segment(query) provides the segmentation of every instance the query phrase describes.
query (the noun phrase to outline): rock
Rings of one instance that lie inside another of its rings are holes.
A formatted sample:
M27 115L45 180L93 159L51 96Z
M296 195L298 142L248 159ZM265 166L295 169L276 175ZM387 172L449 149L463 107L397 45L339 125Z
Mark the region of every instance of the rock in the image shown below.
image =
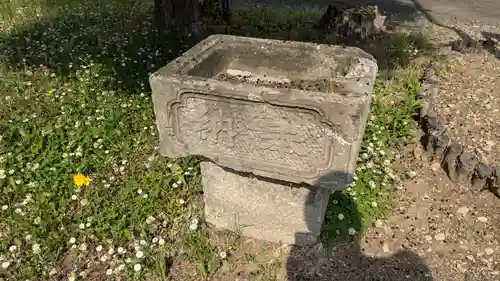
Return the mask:
M487 248L484 250L487 255L492 255L494 252L495 251L491 248Z
M384 243L382 248L384 253L388 253L390 252L389 245L386 243Z
M457 170L458 158L461 154L463 150L463 148L462 144L455 142L449 146L449 148L444 157L444 164L445 170L448 176L452 182L457 182L458 180L458 174Z
M466 215L470 210L469 208L464 206L465 207L461 207L457 210L457 214L462 215Z
M475 154L474 154L464 151L458 158L457 172L458 180L460 183L465 184L469 184L470 182L476 166L478 164L478 160Z
M468 264L463 263L459 263L458 265L457 263L457 268L461 273L465 273L467 271L467 267L465 266Z
M374 223L375 227L382 227L383 223L381 220L376 220Z
M412 179L416 177L417 173L414 171L410 171L408 174L408 176Z
M486 164L484 163L479 163L476 167L472 179L472 183L474 187L475 190L481 190L485 188L487 184L488 181L493 173L493 169Z
M440 241L446 240L445 239L446 237L444 233L439 233L434 236L435 240Z
M432 241L432 237L429 235L425 235L424 238L427 242L431 242Z
M489 241L493 240L494 236L492 234L488 234L483 237L485 239L483 240Z
M431 170L435 172L439 170L441 168L441 164L438 162L433 162L435 163L431 164Z
M416 159L419 160L421 159L423 153L423 149L419 146L416 146L413 150L413 154Z
M485 223L489 220L485 217L481 216L482 217L478 217L477 220L480 222Z

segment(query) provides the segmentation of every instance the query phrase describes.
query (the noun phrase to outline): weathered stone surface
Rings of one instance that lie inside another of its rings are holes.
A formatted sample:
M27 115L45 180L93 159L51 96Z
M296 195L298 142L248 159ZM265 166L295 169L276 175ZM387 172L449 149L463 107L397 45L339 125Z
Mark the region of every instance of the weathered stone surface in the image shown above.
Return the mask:
M478 160L476 156L473 154L466 151L465 151L459 156L458 160L457 169L458 181L463 184L469 184L471 180L471 178L475 170L476 165L478 164Z
M250 172L256 175L297 183L317 184L325 187L344 188L350 178L329 178L324 176L336 170L346 175L353 174L366 120L369 110L372 90L378 66L372 56L359 49L298 42L292 42L221 35L214 35L201 42L180 57L173 61L150 77L157 125L160 133L160 150L163 155L174 158L189 155L203 155L219 165L243 172ZM214 77L230 70L236 70L251 73L261 79L274 81L280 79L312 81L335 79L335 89L331 92L306 91L295 89L273 88L260 85L215 80Z
M428 111L429 105L429 101L422 99L421 103L420 112L420 121L422 125L422 121L424 121Z
M487 165L483 163L480 163L476 166L474 174L472 178L472 183L475 190L481 190L487 187L486 185L487 185L489 179L493 173L493 169L491 168Z
M451 181L456 182L458 181L458 172L457 170L458 158L461 154L463 150L463 146L459 143L451 143L444 157L444 167Z
M249 174L241 174L226 170L211 162L205 161L201 163L202 182L204 191L205 211L205 220L217 227L239 231L245 236L275 242L306 245L317 242L324 217L330 193L328 189L316 188L316 191L305 187L278 182L265 181L260 178L253 177Z
M448 136L444 134L443 134L439 136L435 144L434 153L433 159L435 159L441 162L443 158L443 156L450 142L450 140Z
M492 176L490 183L490 190L498 197L500 197L500 167L496 167L493 175Z
M385 21L386 17L381 14L380 13L377 6L357 5L353 3L345 2L334 2L328 6L327 11L323 14L318 23L318 27L326 32L331 32L342 37L368 39L386 30Z

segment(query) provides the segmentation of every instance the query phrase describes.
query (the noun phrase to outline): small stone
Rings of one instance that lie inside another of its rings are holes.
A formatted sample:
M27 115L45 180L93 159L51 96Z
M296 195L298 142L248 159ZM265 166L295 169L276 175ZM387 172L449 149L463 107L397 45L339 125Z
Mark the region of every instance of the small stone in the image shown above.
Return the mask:
M478 217L477 220L480 222L485 223L489 220L485 217L481 216L482 217Z
M466 215L470 210L469 208L464 206L465 207L461 207L457 210L457 214L462 215Z
M419 160L420 160L423 153L423 149L419 146L416 146L413 150L413 154L416 159Z
M487 255L492 255L494 252L495 251L491 248L487 248L484 250Z
M435 172L439 170L441 168L441 164L438 162L434 162L436 163L431 164L431 170Z
M461 273L465 273L467 270L466 264L464 263L459 263L458 265L457 263L457 268Z
M389 245L386 243L384 243L382 248L384 253L388 253L390 252Z
M493 240L494 236L492 234L488 234L484 236L484 240L489 241Z
M471 255L467 255L467 259L471 261L474 261L475 260L473 256Z
M426 241L427 239L427 242L431 242L432 241L432 237L429 235L425 235L424 237Z
M444 233L440 233L438 234L437 234L434 236L435 240L440 241L446 240L445 239L446 237Z
M410 171L408 174L408 176L412 179L416 177L417 173L414 171Z
M378 227L382 227L383 223L381 220L376 220L374 223L375 226Z

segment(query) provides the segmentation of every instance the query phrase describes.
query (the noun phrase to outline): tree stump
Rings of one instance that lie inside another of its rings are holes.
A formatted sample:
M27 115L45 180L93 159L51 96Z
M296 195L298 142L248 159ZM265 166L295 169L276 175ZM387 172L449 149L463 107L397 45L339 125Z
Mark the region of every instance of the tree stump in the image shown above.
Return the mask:
M335 32L339 37L351 38L368 39L386 29L384 23L386 17L381 15L377 6L360 6L343 2L334 2L328 6L327 11L322 16L317 24L318 28L326 33Z

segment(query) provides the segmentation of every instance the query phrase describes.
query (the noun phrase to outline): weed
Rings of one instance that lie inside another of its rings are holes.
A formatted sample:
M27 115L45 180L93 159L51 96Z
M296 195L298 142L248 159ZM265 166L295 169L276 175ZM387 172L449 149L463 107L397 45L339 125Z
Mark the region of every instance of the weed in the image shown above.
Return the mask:
M395 33L390 39L387 43L387 63L389 67L394 68L400 66L408 66L412 60L420 53L429 51L432 47L425 35L420 33Z

